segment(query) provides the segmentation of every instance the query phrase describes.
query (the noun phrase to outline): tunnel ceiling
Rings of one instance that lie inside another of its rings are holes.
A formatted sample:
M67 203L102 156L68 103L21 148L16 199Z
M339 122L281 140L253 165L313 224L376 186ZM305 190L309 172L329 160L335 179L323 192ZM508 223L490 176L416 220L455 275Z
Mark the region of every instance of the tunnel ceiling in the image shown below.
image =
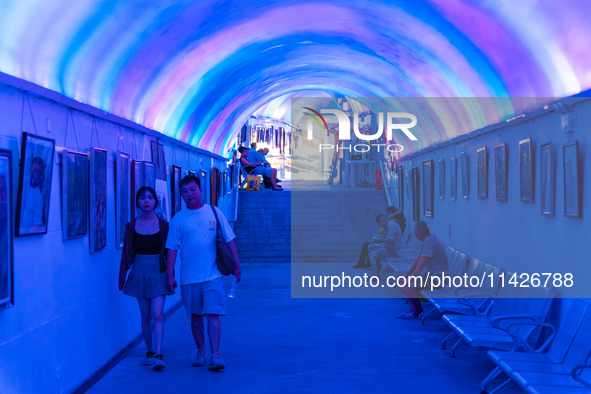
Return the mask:
M407 1L212 1L170 0L164 1L110 0L0 0L0 71L32 82L206 150L223 155L231 144L240 127L253 112L275 100L304 90L349 96L472 97L563 97L591 87L591 25L588 20L591 5L588 1L512 0L467 1L455 0ZM453 136L448 129L438 137L428 139L429 145Z

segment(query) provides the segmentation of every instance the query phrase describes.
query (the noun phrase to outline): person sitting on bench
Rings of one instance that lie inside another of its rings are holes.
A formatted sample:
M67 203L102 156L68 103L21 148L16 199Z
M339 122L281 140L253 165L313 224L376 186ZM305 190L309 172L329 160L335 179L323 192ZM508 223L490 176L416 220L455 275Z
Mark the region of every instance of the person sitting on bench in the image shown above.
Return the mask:
M426 278L428 272L432 275L436 275L448 270L448 261L444 246L441 243L436 236L431 234L428 225L423 221L417 221L414 226L414 233L417 239L422 242L421 248L417 257L405 275L408 279L409 276L419 276ZM402 289L406 297L411 308L410 312L401 314L397 317L404 319L416 319L423 312L418 291L422 289L417 285L408 284Z
M276 184L276 169L269 167L262 167L262 160L258 160L258 151L244 147L239 147L238 150L241 155L240 161L246 172L250 174L268 176L271 181L271 186L272 190L284 190Z

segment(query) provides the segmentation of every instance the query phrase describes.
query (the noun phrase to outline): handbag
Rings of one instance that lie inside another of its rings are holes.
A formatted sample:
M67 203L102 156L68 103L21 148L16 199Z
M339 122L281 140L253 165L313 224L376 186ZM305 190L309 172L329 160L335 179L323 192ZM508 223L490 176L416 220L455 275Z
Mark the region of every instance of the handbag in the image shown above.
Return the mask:
M233 255L225 240L222 235L221 230L220 222L217 214L214 207L210 206L213 212L216 219L216 238L215 242L216 248L216 264L218 269L222 275L226 276L234 274L236 263Z

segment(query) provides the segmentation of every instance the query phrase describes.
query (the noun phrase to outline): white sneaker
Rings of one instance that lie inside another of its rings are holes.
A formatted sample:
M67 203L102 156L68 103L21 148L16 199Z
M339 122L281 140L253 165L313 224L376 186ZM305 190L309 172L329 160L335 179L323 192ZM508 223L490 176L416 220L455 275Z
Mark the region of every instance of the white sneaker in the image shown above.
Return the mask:
M162 358L162 356L161 354L154 356L154 360L153 369L156 370L160 371L166 368L166 365Z
M146 357L143 362L143 365L149 366L153 366L154 364L154 358L155 353L150 351L151 352L147 352Z
M205 353L203 353L197 352L196 356L194 357L192 361L192 365L198 367L205 366L207 363L207 357Z
M208 368L209 370L216 371L221 370L225 368L225 365L223 359L218 355L211 355L210 360L209 358Z

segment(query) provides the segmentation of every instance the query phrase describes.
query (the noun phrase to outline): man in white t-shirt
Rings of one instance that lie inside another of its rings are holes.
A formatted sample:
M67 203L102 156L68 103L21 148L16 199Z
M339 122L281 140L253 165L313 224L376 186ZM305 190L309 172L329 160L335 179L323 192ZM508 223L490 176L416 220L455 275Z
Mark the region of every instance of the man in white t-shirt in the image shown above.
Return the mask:
M181 294L187 313L191 319L191 328L198 351L192 362L192 366L203 366L207 364L210 370L220 370L225 368L224 362L219 355L220 329L219 315L226 315L226 297L223 284L223 278L216 264L216 248L215 244L217 224L213 209L215 209L220 222L221 232L231 251L237 264L234 274L238 283L241 275L237 253L233 240L235 236L225 217L218 208L203 203L201 199L201 189L200 180L192 174L183 178L179 183L180 192L187 208L178 212L171 221L166 245L167 251L167 269L169 286L173 289L178 286L173 274L177 256L180 250L181 265L180 270ZM205 352L203 316L206 316L211 355L208 362Z

